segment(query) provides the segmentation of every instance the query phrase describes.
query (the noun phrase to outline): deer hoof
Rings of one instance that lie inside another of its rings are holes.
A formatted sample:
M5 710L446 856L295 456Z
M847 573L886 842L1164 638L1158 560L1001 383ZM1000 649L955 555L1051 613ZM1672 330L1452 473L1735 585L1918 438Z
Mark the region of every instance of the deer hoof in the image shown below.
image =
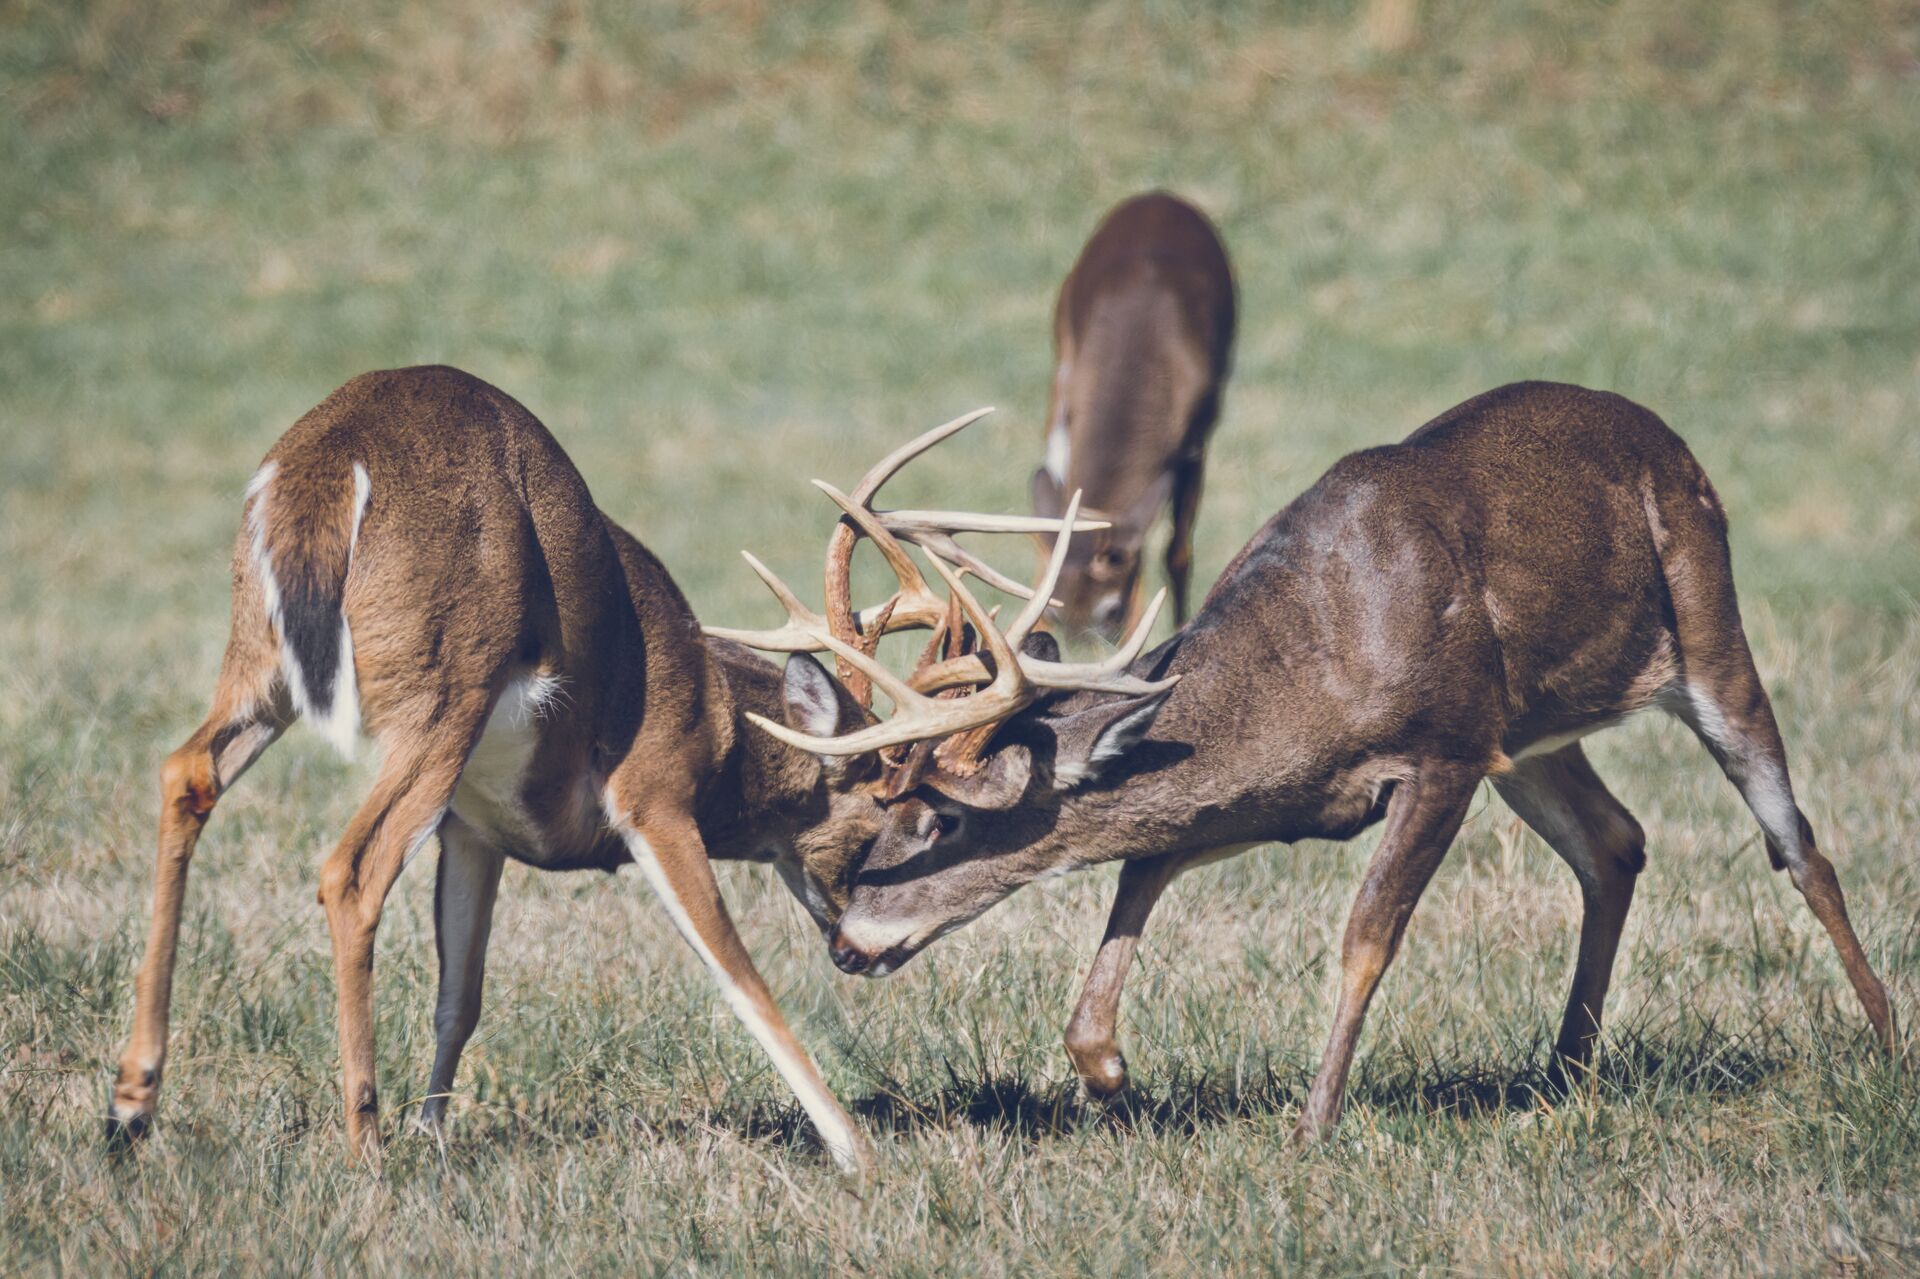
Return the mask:
M106 1118L104 1135L106 1148L109 1154L116 1155L127 1153L148 1136L152 1124L149 1112L137 1111L124 1115L115 1108L110 1110Z
M151 1109L158 1087L157 1069L146 1069L131 1077L125 1067L110 1093L104 1133L107 1150L116 1155L129 1150L149 1135L151 1125Z

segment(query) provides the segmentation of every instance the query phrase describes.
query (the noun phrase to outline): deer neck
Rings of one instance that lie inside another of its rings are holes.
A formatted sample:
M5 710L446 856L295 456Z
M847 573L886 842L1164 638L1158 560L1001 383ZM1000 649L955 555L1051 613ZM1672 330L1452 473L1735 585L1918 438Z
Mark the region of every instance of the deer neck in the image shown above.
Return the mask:
M709 711L720 756L713 781L703 794L698 818L711 856L721 859L770 860L789 846L794 831L824 804L821 769L814 757L780 743L745 719L749 712L777 721L785 715L779 668L732 643L708 642L708 659L713 689Z
M1132 859L1172 852L1200 852L1245 842L1288 841L1316 834L1323 799L1326 749L1292 727L1313 716L1299 713L1312 699L1310 691L1295 688L1284 673L1292 663L1265 663L1259 689L1227 686L1244 663L1224 660L1240 648L1231 620L1210 626L1204 616L1134 664L1133 673L1148 680L1179 674L1182 679L1146 739L1095 781L1068 789L1035 836L1035 852L1048 874L1111 860Z

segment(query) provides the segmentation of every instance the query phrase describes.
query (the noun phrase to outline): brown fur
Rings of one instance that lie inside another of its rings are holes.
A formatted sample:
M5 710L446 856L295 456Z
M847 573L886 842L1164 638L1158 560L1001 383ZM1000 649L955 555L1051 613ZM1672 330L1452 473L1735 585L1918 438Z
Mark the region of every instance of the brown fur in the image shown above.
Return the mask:
M1333 1035L1300 1123L1304 1135L1333 1124L1366 1007L1479 782L1487 777L1577 872L1586 904L1579 963L1559 1038L1558 1069L1585 1067L1645 841L1639 826L1592 772L1574 739L1644 708L1669 709L1693 726L1760 820L1775 866L1785 867L1830 935L1880 1042L1894 1044L1893 1013L1852 929L1834 874L1792 798L1783 747L1740 626L1720 500L1685 444L1652 413L1615 395L1535 382L1501 388L1452 409L1397 445L1352 454L1270 521L1236 558L1191 623L1133 668L1143 678L1181 677L1136 746L1114 751L1116 715L1152 715L1152 707L1084 693L1033 706L1005 724L975 777L932 770L915 793L895 805L857 880L834 943L837 961L852 971L887 972L1036 876L1118 858L1126 863L1107 938L1068 1036L1069 1051L1092 1091L1108 1096L1126 1079L1111 1032L1126 962L1153 900L1179 870L1226 849L1273 841L1349 837L1383 817L1387 826L1350 916Z
M543 425L505 393L454 369L429 367L366 374L349 382L292 427L266 456L277 468L264 493L264 538L283 599L293 581L310 580L350 624L361 719L385 752L376 784L321 870L319 891L334 941L348 1141L357 1152L379 1147L370 1002L373 942L386 895L410 853L435 830L443 834L442 879L448 874L447 832L487 864L480 880L488 914L502 855L548 869L615 868L635 857L625 833L642 838L660 867L659 886L686 916L692 935L761 1022L775 1060L797 1072L810 1113L853 1132L784 1023L716 892L709 857L778 860L798 892L797 841L860 847L873 801L832 787L815 758L741 728L741 713L783 714L780 672L736 645L706 642L686 601L656 558L596 508L582 479ZM164 1064L171 977L187 863L212 804L296 716L245 518L235 549L233 627L209 717L165 765L153 931L138 980L134 1030L121 1064L109 1128L116 1139L139 1135L148 1123ZM509 804L511 839L459 818L455 799L472 752L505 689L535 674L557 682L557 694L537 718L536 744ZM443 1006L464 1005L443 1030L435 1084L443 1093L478 1010L479 967L457 1001L443 965ZM352 464L365 467L372 491L356 541L352 535ZM861 1159L857 1135L837 1156ZM437 1121L444 1095L426 1113Z
M1071 446L1063 483L1042 467L1032 477L1036 513L1057 518L1073 490L1082 490L1085 513L1113 521L1110 530L1074 539L1059 590L1061 622L1073 630L1097 628L1112 638L1126 631L1139 611L1142 551L1147 530L1170 499L1174 524L1165 559L1179 623L1187 619L1192 533L1199 505L1206 443L1219 414L1235 328L1235 285L1224 247L1210 222L1191 204L1163 191L1129 198L1108 213L1083 249L1059 290L1054 323L1056 369L1045 432L1064 427ZM1100 615L1101 601L1120 600L1120 608Z

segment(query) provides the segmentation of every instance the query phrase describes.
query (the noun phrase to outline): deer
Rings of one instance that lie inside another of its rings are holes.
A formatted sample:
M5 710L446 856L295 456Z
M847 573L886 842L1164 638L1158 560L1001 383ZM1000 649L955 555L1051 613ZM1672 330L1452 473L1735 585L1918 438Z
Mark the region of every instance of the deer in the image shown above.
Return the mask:
M1152 907L1177 875L1264 843L1349 839L1377 823L1384 826L1346 920L1331 1032L1293 1134L1301 1143L1333 1132L1365 1015L1422 894L1453 842L1483 779L1572 870L1583 901L1577 958L1546 1081L1561 1091L1589 1078L1617 948L1646 856L1646 831L1595 772L1581 739L1643 710L1674 714L1699 738L1758 822L1772 867L1784 870L1830 938L1880 1048L1895 1053L1895 1014L1852 925L1835 871L1795 798L1781 736L1744 633L1733 582L1726 510L1694 454L1656 414L1618 395L1535 381L1503 387L1449 409L1398 444L1351 453L1266 523L1231 563L1190 622L1148 653L1130 641L1094 688L1063 680L1053 637L1031 632L1031 605L1003 632L936 550L964 637L903 681L846 638L821 629L813 638L895 699L892 716L847 732L756 718L760 730L823 758L863 756L887 775L879 830L842 873L852 878L828 945L842 971L882 977L1031 881L1113 860L1122 863L1107 925L1064 1037L1069 1060L1091 1096L1111 1100L1129 1084L1114 1028L1124 980ZM1062 533L1033 599L1048 598L1067 558ZM868 515L863 532L884 546L889 532Z
M1031 476L1031 500L1036 514L1057 519L1074 489L1083 490L1086 513L1111 523L1110 530L1074 543L1058 589L1063 604L1054 617L1066 630L1116 640L1137 618L1142 596L1142 563L1147 532L1170 502L1172 528L1164 556L1177 625L1187 620L1193 534L1201 499L1205 451L1221 409L1235 329L1235 282L1222 240L1203 212L1176 196L1156 190L1130 198L1109 211L1082 250L1058 291L1054 320L1055 366L1046 421L1044 462Z
M638 867L670 919L797 1098L834 1162L854 1175L871 1165L870 1148L786 1023L734 926L709 862L719 858L770 863L823 929L843 901L845 849L860 846L878 822L878 801L864 772L744 728L749 715L847 728L869 713L830 681L793 678L740 644L704 637L687 601L659 560L595 505L584 480L544 425L505 392L454 368L424 367L367 373L343 385L278 439L246 487L232 561L232 624L208 716L163 765L152 922L137 980L132 1034L120 1059L106 1125L109 1147L123 1151L148 1134L166 1060L173 975L188 865L214 806L261 754L303 716L346 755L369 736L383 752L375 783L320 869L318 891L333 943L345 1132L350 1157L378 1163L381 1148L372 1020L373 947L385 900L400 874L431 839L440 849L433 913L439 969L433 1066L417 1126L440 1134L460 1057L478 1022L493 910L507 859L550 871ZM916 599L858 619L867 646L947 605ZM921 512L893 532L962 556L939 512ZM888 473L979 417L976 413L930 432L882 461ZM970 531L1044 532L1057 521L963 519ZM827 571L845 574L852 543L830 549Z

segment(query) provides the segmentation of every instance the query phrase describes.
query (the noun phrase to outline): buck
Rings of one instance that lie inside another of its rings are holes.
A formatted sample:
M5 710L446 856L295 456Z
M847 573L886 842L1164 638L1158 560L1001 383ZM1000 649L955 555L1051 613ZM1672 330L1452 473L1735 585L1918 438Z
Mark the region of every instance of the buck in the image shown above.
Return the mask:
M1088 513L1112 524L1110 529L1074 542L1060 578L1058 619L1065 627L1115 639L1136 620L1142 594L1142 561L1147 531L1171 500L1172 528L1164 559L1179 624L1187 619L1193 531L1201 496L1205 448L1219 413L1235 327L1235 285L1224 247L1207 218L1189 203L1163 191L1129 198L1108 213L1083 249L1059 290L1054 321L1056 364L1047 419L1044 464L1031 476L1032 500L1036 514L1058 518L1071 491L1081 490Z
M1115 859L1123 862L1108 925L1065 1037L1069 1057L1092 1095L1110 1098L1128 1083L1113 1028L1123 980L1148 915L1168 883L1185 870L1266 842L1345 838L1385 823L1346 926L1331 1035L1295 1131L1304 1140L1334 1126L1366 1009L1483 778L1574 871L1584 901L1578 953L1551 1070L1562 1087L1589 1067L1616 951L1645 855L1644 830L1590 767L1579 739L1646 708L1678 715L1702 741L1758 820L1773 867L1784 868L1829 936L1880 1044L1892 1052L1896 1029L1887 997L1852 928L1836 877L1795 800L1784 749L1736 609L1723 505L1686 445L1652 413L1618 396L1538 382L1498 389L1448 411L1401 443L1351 454L1269 522L1236 557L1192 621L1149 654L1127 646L1104 688L1065 691L1049 640L1029 634L1032 606L1002 635L954 572L934 560L981 645L896 678L847 637L824 630L816 642L889 691L900 707L890 719L845 733L756 719L769 734L828 759L870 754L887 773L885 820L859 864L830 945L842 970L881 976L1034 879ZM1047 598L1066 556L1058 544L1034 598ZM903 560L884 528L866 516L862 531Z
M461 1053L478 1020L493 907L506 858L547 870L612 869L634 861L737 1015L791 1086L833 1158L850 1171L867 1162L865 1142L787 1026L730 919L708 859L770 861L823 927L844 901L845 849L860 847L878 820L876 801L860 772L743 729L742 715L784 716L812 726L867 714L825 679L783 681L778 668L737 644L704 640L687 603L660 562L594 505L585 483L546 428L505 393L454 369L428 367L366 374L345 385L281 436L248 485L234 555L231 633L207 720L164 762L153 923L137 982L133 1034L121 1059L107 1122L109 1142L121 1146L146 1134L164 1068L175 957L187 866L213 806L270 744L303 715L347 754L365 733L384 753L373 788L320 871L319 894L333 940L346 1136L351 1151L377 1159L379 1140L371 987L375 935L388 892L411 858L438 836L436 1050L420 1123L440 1128ZM959 556L940 512L921 512L891 529ZM925 620L911 605L859 620L871 636ZM931 432L882 462L888 472L974 419L976 414ZM964 528L1035 533L1051 521L962 519ZM835 542L828 569L844 576L852 542Z

